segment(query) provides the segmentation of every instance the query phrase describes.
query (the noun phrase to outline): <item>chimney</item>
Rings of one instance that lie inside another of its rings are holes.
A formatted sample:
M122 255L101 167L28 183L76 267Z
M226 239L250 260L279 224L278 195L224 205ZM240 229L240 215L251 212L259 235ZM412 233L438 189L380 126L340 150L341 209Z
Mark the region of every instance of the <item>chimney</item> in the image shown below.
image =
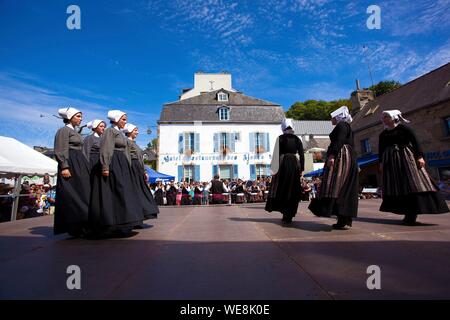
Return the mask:
M356 91L354 91L351 95L352 111L352 115L354 115L363 109L365 105L369 102L375 100L374 95L372 91L367 89L361 89L360 85L360 81L356 78Z

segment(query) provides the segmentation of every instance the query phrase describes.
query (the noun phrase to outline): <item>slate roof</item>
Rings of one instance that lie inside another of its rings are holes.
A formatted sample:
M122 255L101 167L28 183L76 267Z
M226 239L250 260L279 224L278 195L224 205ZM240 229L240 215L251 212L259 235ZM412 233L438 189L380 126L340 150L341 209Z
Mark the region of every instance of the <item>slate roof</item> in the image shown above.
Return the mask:
M334 127L331 122L332 121L308 121L294 120L293 122L294 126L294 130L296 135L329 135L333 129Z
M405 84L399 88L391 92L378 97L375 100L368 103L355 115L352 124L353 131L359 131L372 126L380 124L381 113L385 110L398 109L405 115L418 109L429 107L450 99L450 63L448 63L428 73Z
M328 147L330 143L330 139L328 138L320 138L318 139L314 138L307 141L303 141L303 146L304 150L307 150L313 148L321 148L325 150L327 150Z
M240 92L232 92L224 89L220 89L186 99L170 103L164 104L158 123L179 122L191 122L196 121L225 123L219 120L218 111L220 107L227 106L230 111L230 120L227 122L266 123L280 123L284 117L284 112L282 108L279 104L248 96ZM218 101L216 97L219 91L228 93L228 101Z

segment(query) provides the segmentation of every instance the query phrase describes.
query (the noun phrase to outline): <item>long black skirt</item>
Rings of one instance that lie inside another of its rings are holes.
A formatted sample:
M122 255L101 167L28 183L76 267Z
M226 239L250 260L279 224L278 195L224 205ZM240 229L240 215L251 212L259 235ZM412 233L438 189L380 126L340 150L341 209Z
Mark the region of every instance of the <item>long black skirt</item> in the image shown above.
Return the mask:
M301 173L298 158L293 154L285 154L280 157L280 164L278 172L272 176L271 188L266 203L265 210L269 212L276 211L280 212L284 215L291 217L293 217L297 214L298 206L301 196L302 189L301 182Z
M383 212L389 212L402 215L438 214L447 213L450 211L443 197L437 192L424 192L420 193L412 193L408 195L396 196L384 196L379 210Z
M154 194L154 198L158 206L163 206L164 204L164 194L162 190L160 189L158 189Z
M445 213L450 211L444 199L439 193L439 189L437 185L430 176L425 168L418 168L414 154L408 146L402 147L394 145L386 149L383 155L383 201L380 207L380 211L404 215L435 214Z
M140 201L142 216L143 220L152 219L157 218L159 211L158 207L154 198L145 180L144 171L140 164L139 160L132 160L131 163L132 178L136 189L135 189Z
M358 168L356 154L353 148L349 145L344 145L341 149L335 160L334 166L331 168L325 165L317 198L312 199L308 208L314 215L323 217L338 216L353 218L357 216L358 206L358 189L359 185L358 176Z
M171 192L167 192L166 195L167 201L167 205L174 206L176 205L176 194Z
M134 227L142 224L143 216L139 198L135 190L135 185L133 181L131 167L124 153L120 151L114 151L110 166L108 177L104 177L100 170L96 171L96 176L93 180L89 216L89 220L90 226L94 232L98 234L119 231L129 231Z
M91 172L92 172L99 169L98 168L100 165L100 157L99 153L96 152L94 153L91 152L89 156L89 165ZM101 168L100 169L101 171Z
M69 170L72 176L67 179L63 178L60 174L62 168L58 167L58 177L56 189L54 223L54 234L68 233L74 236L78 236L82 234L83 230L87 228L88 224L89 204L91 187L89 173L89 165L81 150L69 150Z

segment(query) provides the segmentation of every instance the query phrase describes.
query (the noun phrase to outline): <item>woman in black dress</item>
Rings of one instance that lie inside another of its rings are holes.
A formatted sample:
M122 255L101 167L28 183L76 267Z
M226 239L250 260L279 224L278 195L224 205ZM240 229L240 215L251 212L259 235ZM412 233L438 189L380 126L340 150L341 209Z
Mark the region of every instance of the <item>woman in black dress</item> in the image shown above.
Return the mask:
M266 203L265 210L269 212L278 211L283 214L282 222L286 224L291 223L294 216L296 215L301 194L302 189L301 184L301 177L304 170L304 155L302 141L294 134L293 127L293 123L291 119L284 119L282 125L283 134L277 138L271 163L272 179L269 195Z
M166 191L167 205L174 206L176 205L176 197L178 192L178 188L175 185L173 181L167 186Z
M101 137L105 131L106 125L105 121L99 120L93 120L87 124L87 128L91 129L93 131L91 135L87 136L84 140L83 145L83 153L87 159L90 165L91 173L91 177L94 172L99 172L99 174L101 170L100 163L100 145Z
M417 214L436 214L450 212L446 203L439 193L439 189L437 185L429 175L425 167L425 162L423 153L415 135L411 128L401 123L401 121L410 122L403 118L399 110L383 111L382 120L385 126L385 130L379 135L379 148L380 170L382 174L382 191L383 201L379 211L390 212L405 215L403 222L406 225L416 225Z
M101 139L100 148L100 159L102 174L101 179L94 179L92 187L92 193L99 196L99 201L91 201L90 212L90 223L97 235L113 235L124 236L129 235L134 227L142 224L143 216L139 198L135 191L131 168L131 159L126 138L122 131L127 121L127 115L123 112L119 110L112 110L108 112L108 118L113 126L106 129Z
M331 141L330 145L327 151L326 163L323 172L322 180L317 197L311 200L309 208L315 215L320 216L328 217L333 215L337 216L337 223L333 225L333 229L346 230L352 226L352 219L357 216L358 204L358 170L356 153L354 149L354 142L353 133L350 125L352 118L347 107L344 106L331 113L332 122L335 127L329 136Z
M154 184L154 190L155 190L154 194L154 198L155 200L157 205L160 206L164 205L164 198L165 194L164 187L160 181L158 184Z
M138 128L134 125L128 123L125 127L124 131L128 138L127 142L131 157L131 163L132 179L134 183L136 192L140 200L140 203L142 207L142 214L143 220L158 218L157 217L159 210L155 200L147 183L148 177L145 171L145 167L143 155L143 152L136 143L135 140L139 133Z
M82 152L83 141L81 135L74 129L80 125L82 118L82 114L79 110L70 107L59 109L58 113L63 119L65 126L57 131L55 138L54 145L55 156L58 163L58 173L56 191L54 227L54 233L59 234L67 232L72 236L77 237L83 236L87 233L88 225L90 190L89 164Z

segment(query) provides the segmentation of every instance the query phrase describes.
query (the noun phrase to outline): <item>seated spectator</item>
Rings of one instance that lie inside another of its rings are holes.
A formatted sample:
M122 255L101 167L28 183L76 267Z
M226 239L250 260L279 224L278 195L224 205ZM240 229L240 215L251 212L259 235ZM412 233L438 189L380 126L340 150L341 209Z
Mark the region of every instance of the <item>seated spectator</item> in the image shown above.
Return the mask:
M50 185L46 185L48 186L46 189L46 203L45 207L44 214L50 214L50 215L54 214L55 206L56 191L56 187L51 187Z

